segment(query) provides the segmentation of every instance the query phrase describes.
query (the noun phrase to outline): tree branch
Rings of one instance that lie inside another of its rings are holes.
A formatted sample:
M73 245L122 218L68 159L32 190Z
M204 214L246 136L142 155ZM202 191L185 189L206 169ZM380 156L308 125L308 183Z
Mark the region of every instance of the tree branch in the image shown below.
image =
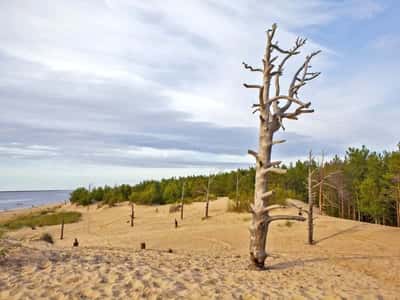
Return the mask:
M265 199L272 196L274 192L272 190L267 192L266 192L261 195L261 198L264 199Z
M281 161L274 161L269 163L268 163L266 167L270 167L277 166L281 164Z
M301 221L305 221L306 219L304 217L300 216L282 215L278 215L274 216L271 216L267 218L266 222L269 223L274 221L283 220L290 220Z
M277 141L273 141L272 144L274 145L284 143L287 141L285 140L275 140Z
M262 86L261 85L249 84L244 83L244 85L243 83L244 87L249 88L255 88L262 89Z
M283 72L283 68L285 64L289 59L291 57L300 53L298 50L300 48L306 43L306 39L302 39L298 37L295 42L295 46L290 50L285 54L287 54L282 60L278 67L278 69L275 73L275 94L277 97L280 93L280 76L281 76Z
M292 81L289 88L288 94L292 97L297 93L299 88L305 84L305 81L311 80L317 77L321 73L314 73L311 77L307 78L307 74L309 74L308 70L309 68L309 64L312 58L321 52L320 50L312 53L306 57L305 61L297 71L293 77ZM303 75L300 79L299 75L303 70ZM298 81L301 81L300 82L295 89L297 80Z
M283 205L276 204L274 205L270 205L264 208L263 207L263 211L262 209L263 213L273 211L271 210L279 209L283 209L287 208L287 207Z
M285 169L278 168L272 167L268 167L270 168L263 169L261 172L262 175L264 175L269 172L272 172L278 174L286 174L287 170Z
M279 95L281 96L276 96L272 98L270 98L266 104L268 104L279 100L282 99L289 100L287 101L293 102L301 106L301 107L308 108L311 104L311 102L309 102L305 103L295 98L289 96L283 95Z
M245 69L247 69L253 72L263 72L263 69L259 68L255 68L249 65L244 62L241 63L244 65Z

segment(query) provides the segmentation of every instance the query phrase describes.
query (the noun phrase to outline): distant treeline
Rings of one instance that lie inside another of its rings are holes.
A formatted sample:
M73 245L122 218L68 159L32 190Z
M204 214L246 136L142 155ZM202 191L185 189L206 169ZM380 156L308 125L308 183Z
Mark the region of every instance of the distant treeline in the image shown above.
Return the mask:
M348 148L344 160L336 156L325 163L323 167L314 172L313 178L317 184L324 177L330 174L324 181L328 184L321 189L317 186L314 191L317 207L321 202L323 212L328 215L395 226L400 224L400 151L377 153L369 150L364 146L360 148ZM184 177L165 179L158 181L145 181L135 185L128 185L97 187L90 190L82 187L73 191L70 198L71 202L83 205L94 203L106 204L111 206L118 202L129 201L140 204L162 204L179 202L181 198L183 184L185 185L184 202L204 201L209 176L189 176ZM246 211L253 200L255 169L251 168L211 175L210 194L212 198L226 196L231 199L229 210ZM307 189L308 161L298 161L282 167L288 170L285 175L275 174L270 174L269 189L273 189L275 193L270 203L283 203L286 198L296 198L307 202ZM317 170L319 157L312 161L312 168Z

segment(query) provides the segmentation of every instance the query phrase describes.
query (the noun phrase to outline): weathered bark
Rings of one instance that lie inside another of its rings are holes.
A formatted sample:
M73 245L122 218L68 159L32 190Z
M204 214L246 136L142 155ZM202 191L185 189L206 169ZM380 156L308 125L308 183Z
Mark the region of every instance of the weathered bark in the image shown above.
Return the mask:
M292 119L296 120L300 114L313 112L310 108L311 102L303 102L298 99L298 92L307 82L317 77L321 73L309 72L309 64L312 58L320 52L318 51L306 57L305 61L293 76L287 95L280 95L280 78L282 75L285 64L289 58L300 53L298 50L305 44L306 40L298 38L292 48L288 50L281 49L273 40L277 25L273 24L272 28L267 31L267 39L262 68L254 68L243 62L244 67L253 72L261 72L263 75L263 85L244 84L245 88L259 89L259 103L253 105L255 112L259 112L259 129L258 152L249 149L249 154L254 156L256 163L256 167L254 203L251 207L253 217L250 227L250 254L252 265L258 268L264 268L264 263L267 255L265 249L269 224L273 221L278 220L295 220L304 221L305 219L300 216L269 216L268 199L272 194L268 189L268 172L283 172L279 168L275 168L280 163L271 161L272 146L285 141L273 141L274 133L281 128L284 129L283 123L283 119ZM284 55L277 67L273 63L279 58L278 56L272 57L273 51ZM271 83L274 78L275 95L271 97L270 94ZM287 112L294 102L298 107L292 112ZM280 101L286 101L287 102L280 106Z

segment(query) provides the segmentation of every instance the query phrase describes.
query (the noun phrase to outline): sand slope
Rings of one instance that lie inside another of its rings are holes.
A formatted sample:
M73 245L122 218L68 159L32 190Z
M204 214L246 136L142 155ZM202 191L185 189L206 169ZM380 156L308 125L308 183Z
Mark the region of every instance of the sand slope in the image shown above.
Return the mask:
M289 227L283 222L274 223L270 231L267 249L270 255L267 262L270 269L262 272L248 270L248 226L250 214L226 213L227 199L220 199L211 203L210 210L211 219L201 220L204 210L204 202L185 206L185 219L181 223L178 213L169 215L168 206L152 207L139 206L136 210L135 226L131 229L129 222L130 207L126 204L112 208L67 208L80 210L84 214L82 222L65 226L65 239L51 246L34 240L44 232L51 232L56 239L59 235L59 225L36 230L24 229L8 235L19 242L2 242L10 249L7 258L0 261L0 299L103 299L108 298L119 299L168 299L172 298L191 299L311 299L361 298L370 299L400 299L400 229L321 216L315 221L317 245L312 246L306 245L306 223L294 223ZM80 242L80 248L71 248L72 242L76 236ZM149 249L141 251L138 244L144 241ZM296 210L287 209L275 213L296 213ZM174 228L174 218L179 220L179 228Z

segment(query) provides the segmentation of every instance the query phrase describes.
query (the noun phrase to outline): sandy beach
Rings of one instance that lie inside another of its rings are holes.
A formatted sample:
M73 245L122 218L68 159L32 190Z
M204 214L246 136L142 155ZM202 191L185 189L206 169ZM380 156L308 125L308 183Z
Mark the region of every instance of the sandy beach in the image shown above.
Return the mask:
M93 205L88 208L64 205L59 209L80 211L83 215L81 222L65 225L64 240L59 240L60 226L41 227L34 230L27 228L8 233L0 245L8 249L6 257L0 259L0 299L225 299L373 299L400 299L400 229L396 228L345 220L319 215L315 222L315 245L311 246L307 244L306 222L288 224L284 221L273 224L269 232L267 271L252 271L248 269L248 226L251 215L246 213L227 213L227 198L222 198L210 203L210 219L202 220L205 203L195 203L185 206L184 221L179 220L179 213L169 213L169 206L136 206L134 228L129 225L130 207L126 202L112 208ZM53 245L38 241L38 237L45 232L51 233L55 241ZM72 247L74 238L79 238L79 247ZM139 250L142 242L146 242L146 250ZM10 216L1 212L0 221ZM296 213L295 209L285 209L285 213ZM179 223L178 229L174 225L175 217Z

